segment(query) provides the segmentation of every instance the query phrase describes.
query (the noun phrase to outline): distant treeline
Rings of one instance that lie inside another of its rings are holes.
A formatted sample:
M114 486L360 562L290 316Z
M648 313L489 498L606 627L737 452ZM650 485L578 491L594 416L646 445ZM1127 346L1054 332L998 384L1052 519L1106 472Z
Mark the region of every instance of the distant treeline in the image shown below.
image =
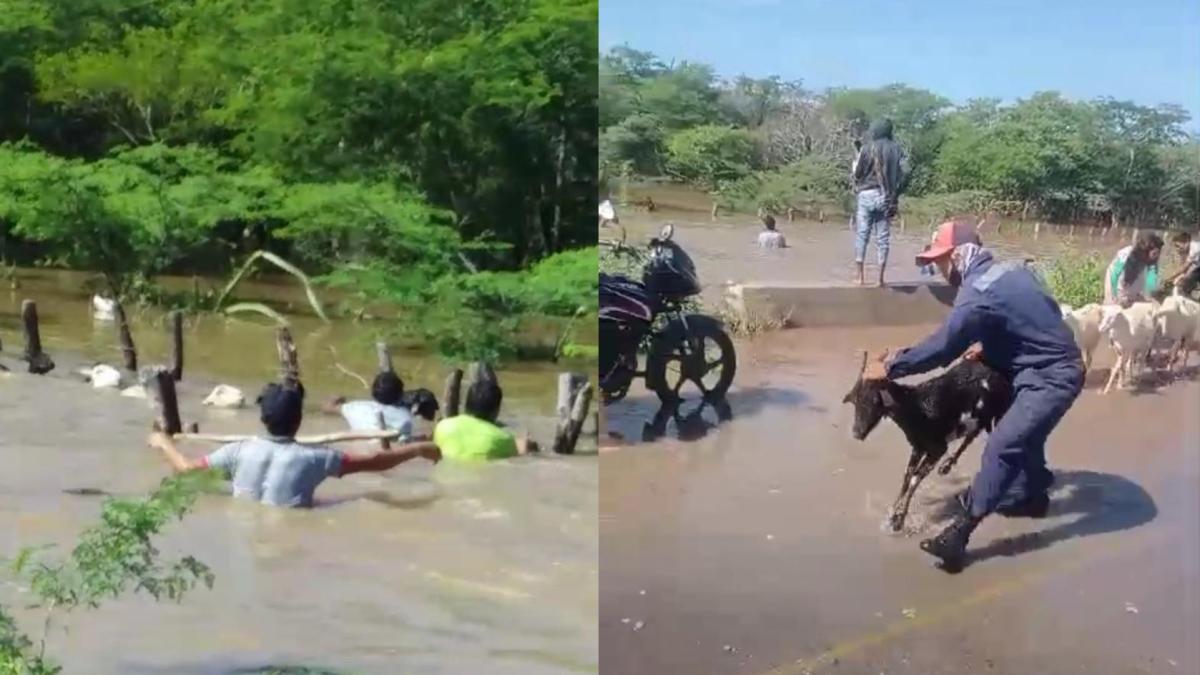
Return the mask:
M718 203L740 210L802 208L815 204L848 204L848 171L855 152L852 144L875 118L890 117L912 166L904 209L929 218L987 210L1014 217L1160 227L1197 225L1200 220L1200 140L1184 131L1190 116L1178 105L1143 106L1119 100L1071 101L1055 92L1041 92L1006 106L997 99L976 99L957 106L935 93L898 84L872 89L833 89L817 92L778 77L718 79L710 66L696 63L665 63L652 54L620 46L600 58L601 176L606 184L619 177L671 176L713 193Z

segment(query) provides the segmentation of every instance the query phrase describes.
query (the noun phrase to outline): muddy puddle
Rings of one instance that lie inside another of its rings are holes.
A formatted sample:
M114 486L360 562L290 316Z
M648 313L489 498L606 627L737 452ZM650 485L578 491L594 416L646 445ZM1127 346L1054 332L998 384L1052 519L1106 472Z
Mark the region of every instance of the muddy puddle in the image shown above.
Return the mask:
M608 425L625 439L600 460L601 658L605 668L628 675L675 672L747 674L1041 672L1070 673L1198 672L1200 652L1190 635L1200 628L1200 530L1196 508L1200 478L1200 394L1195 357L1190 378L1136 393L1098 394L1112 356L1101 349L1087 389L1050 441L1048 455L1057 477L1050 516L1044 520L990 518L972 539L973 561L961 575L935 570L916 543L948 520L954 493L966 485L978 467L983 438L973 444L949 476L931 476L916 494L905 533L884 532L882 526L901 479L909 447L895 426L885 421L863 443L851 439L852 410L841 402L859 367L857 350L904 346L925 335L928 326L897 329L817 329L776 332L738 343L739 371L726 411L701 411L706 422L670 420L660 435L643 436L659 407L651 395L638 390L607 410Z
M101 609L68 617L69 632L53 628L47 648L71 673L246 673L270 665L306 666L350 673L473 673L554 674L597 670L597 477L594 439L583 439L580 456L513 460L475 467L414 462L385 473L327 481L318 491L319 507L306 511L265 508L216 495L202 496L193 513L169 529L162 548L167 555L192 554L212 567L217 583L211 591L198 590L178 605L133 597L107 602ZM152 415L146 402L87 386L71 371L94 362L118 363L114 325L92 320L88 297L53 273L25 277L21 290L0 293L1 360L15 372L0 380L0 455L7 467L0 475L0 556L12 556L20 547L50 543L68 547L80 529L94 522L103 497L87 495L92 490L132 497L151 491L168 470L162 458L143 445ZM202 407L200 401L217 382L243 387L250 399L277 370L271 327L259 323L207 317L186 324L185 379L180 389L183 417L214 433L257 432L257 410L222 411ZM375 369L370 327L289 314L309 397L303 431L315 433L340 429L340 421L315 411L318 400L340 393L359 395L363 386L334 367L329 347L334 346L344 367L369 376ZM503 421L548 444L552 437L556 374L577 364L519 364L497 373L505 390ZM59 367L45 378L26 375L15 357L20 351L19 308L25 296L38 300L44 345ZM425 386L440 395L447 369L432 356L405 350L394 355L407 387ZM167 347L160 316L148 313L134 316L134 333L142 363L162 362ZM7 604L22 605L23 588L6 582L0 592ZM22 622L37 636L41 615L23 611ZM182 448L195 457L216 446L194 443Z

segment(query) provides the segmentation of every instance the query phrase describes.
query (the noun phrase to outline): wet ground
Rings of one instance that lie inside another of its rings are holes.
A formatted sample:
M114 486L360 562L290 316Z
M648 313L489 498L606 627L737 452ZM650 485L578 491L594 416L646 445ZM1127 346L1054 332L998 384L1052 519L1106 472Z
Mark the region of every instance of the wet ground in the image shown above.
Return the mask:
M100 610L68 616L69 633L57 628L48 635L48 651L72 673L227 673L274 664L304 665L357 673L469 673L554 674L597 671L597 476L594 439L581 440L582 456L526 458L473 467L411 462L387 473L330 480L318 488L319 507L308 511L266 508L216 495L202 497L191 515L168 530L162 547L166 555L191 554L213 567L215 588L196 591L178 605L134 597L106 602ZM142 496L169 471L161 456L143 445L152 416L146 402L91 388L71 371L95 361L118 363L114 325L92 320L87 296L68 286L55 291L53 276L27 280L20 291L0 293L0 328L5 346L0 358L15 374L0 377L0 461L0 557L13 556L21 547L51 543L66 547L98 515L102 498L63 494L66 489L95 488L120 496ZM199 403L217 381L242 386L251 400L263 382L278 375L272 328L261 324L210 317L188 323L184 381L180 389L183 418L212 433L258 432L257 410L217 411ZM340 429L340 421L315 412L319 399L338 393L361 395L362 386L335 369L327 347L335 345L344 366L368 376L375 369L370 327L291 315L303 376L310 393L304 432ZM556 374L570 365L520 364L497 373L505 390L503 420L548 445L552 437ZM18 317L21 297L38 299L45 347L60 366L46 378L22 374ZM409 387L426 386L441 394L446 368L429 355L399 351L394 360ZM143 363L163 361L166 334L155 315L136 316L134 333ZM0 600L10 607L23 605L23 588L0 575ZM40 614L21 611L22 625L39 636ZM216 446L194 443L182 448L196 457Z
M928 329L829 330L779 331L739 344L739 373L729 399L732 419L711 427L718 417L710 409L680 425L671 421L657 442L639 440L658 406L635 386L635 398L608 408L608 425L627 440L601 457L600 583L601 668L621 675L851 673L856 674L1067 673L1200 673L1200 444L1200 384L1193 378L1138 394L1097 392L1112 356L1101 351L1085 392L1052 437L1047 451L1057 478L1050 517L1039 521L989 517L972 538L970 566L956 576L937 570L916 543L948 519L951 499L977 469L984 439L977 440L950 476L931 476L919 490L904 535L882 531L883 521L899 484L909 448L896 427L885 420L864 443L850 439L851 409L840 403L859 367L856 350L908 345Z

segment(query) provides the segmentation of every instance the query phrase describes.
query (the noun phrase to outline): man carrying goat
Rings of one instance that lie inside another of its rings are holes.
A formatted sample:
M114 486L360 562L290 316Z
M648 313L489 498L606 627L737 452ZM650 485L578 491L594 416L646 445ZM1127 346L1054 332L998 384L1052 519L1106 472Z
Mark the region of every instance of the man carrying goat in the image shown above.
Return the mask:
M920 374L949 364L975 343L981 343L983 351L968 356L981 359L1012 382L1013 403L989 435L978 474L962 500L963 510L939 535L921 542L921 549L941 559L945 569L955 572L963 563L969 537L984 517L996 511L1012 516L1044 517L1049 505L1048 492L1054 478L1046 466L1044 443L1082 390L1084 375L1080 353L1057 305L1034 274L1021 263L994 263L991 252L983 248L974 226L963 222L947 222L937 228L931 247L917 257L917 265L934 264L949 283L959 289L954 306L941 328L920 344L891 355L886 352L867 366L864 380L885 380Z

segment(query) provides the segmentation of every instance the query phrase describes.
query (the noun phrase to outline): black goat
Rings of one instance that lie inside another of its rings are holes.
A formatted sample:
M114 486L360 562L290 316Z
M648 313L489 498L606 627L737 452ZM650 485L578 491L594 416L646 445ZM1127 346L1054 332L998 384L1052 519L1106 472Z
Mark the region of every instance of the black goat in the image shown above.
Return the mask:
M911 446L911 453L899 495L892 509L891 526L893 531L901 531L912 498L918 485L946 453L950 443L961 439L961 445L939 466L939 475L947 474L967 447L982 430L991 431L995 423L1005 414L1011 403L1011 387L1003 376L977 360L963 360L942 374L912 387L888 380L863 381L861 369L858 379L842 402L854 404L855 412L853 435L856 440L864 440L884 416L891 418L902 431ZM867 355L864 351L862 367L865 371Z
M423 388L419 388L404 392L401 398L401 405L411 410L414 414L427 420L432 421L440 409L439 403L434 395L430 390Z

